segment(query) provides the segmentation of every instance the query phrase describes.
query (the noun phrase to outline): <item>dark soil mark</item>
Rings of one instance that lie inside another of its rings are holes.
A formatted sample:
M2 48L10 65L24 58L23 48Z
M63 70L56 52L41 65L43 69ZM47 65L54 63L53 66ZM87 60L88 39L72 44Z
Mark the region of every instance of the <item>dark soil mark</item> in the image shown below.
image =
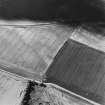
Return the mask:
M33 81L29 81L28 86L26 90L26 93L22 102L22 105L30 105L30 102L31 98L30 94L35 91L35 86L39 86L45 88L46 88L46 85L42 83L40 84Z
M33 90L34 92L34 86L39 84L31 81L29 81L28 88L27 86L26 93L22 102L22 105L30 105L29 102L30 98L31 100L30 94Z

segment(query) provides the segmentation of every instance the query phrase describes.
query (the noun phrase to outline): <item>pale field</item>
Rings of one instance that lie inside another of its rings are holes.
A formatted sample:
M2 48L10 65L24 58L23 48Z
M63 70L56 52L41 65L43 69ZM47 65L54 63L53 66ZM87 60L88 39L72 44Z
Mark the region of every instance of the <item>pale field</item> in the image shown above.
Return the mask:
M0 28L0 63L2 67L3 65L8 68L19 68L22 70L18 72L24 73L25 71L34 75L35 74L41 75L45 73L50 64L52 63L53 59L59 50L63 45L64 43L72 33L73 29L72 28L68 28L63 26L59 26L54 24L49 24L47 23L43 25L37 24L35 26L33 25L16 25L12 24L11 26L7 24L8 25L1 25ZM15 73L15 70L18 75L17 70L19 69L14 69L14 71L9 69L7 69L7 71ZM34 77L31 77L31 79L33 78L34 80Z
M76 41L86 45L90 47L100 51L105 52L105 39L104 35L103 35L96 33L90 32L84 29L80 28L77 29L76 28L70 37L70 39L72 39Z
M35 86L34 89L34 91L30 94L31 98L30 103L29 101L30 105L40 105L38 104L45 105L100 105L98 104L93 104L87 101L82 99L83 98L79 98L66 92L61 90L61 89L54 87L56 86L48 85L48 83L46 88L44 88L39 86Z
M0 105L21 105L21 102L24 96L26 88L27 88L28 81L25 80L19 77L16 77L16 76L12 74L8 74L8 73L1 70L0 71Z

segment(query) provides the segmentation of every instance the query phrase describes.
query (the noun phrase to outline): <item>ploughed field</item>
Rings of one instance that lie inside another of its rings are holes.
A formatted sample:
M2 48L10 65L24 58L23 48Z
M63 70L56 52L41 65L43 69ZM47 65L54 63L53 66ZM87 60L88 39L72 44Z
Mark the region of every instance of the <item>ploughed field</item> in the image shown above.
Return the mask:
M105 82L105 53L89 47L86 45L80 43L76 41L69 39L60 50L54 59L53 63L51 65L47 71L46 74L47 79L46 82L53 83L58 85L64 88L82 96L97 102L101 103L105 103Z

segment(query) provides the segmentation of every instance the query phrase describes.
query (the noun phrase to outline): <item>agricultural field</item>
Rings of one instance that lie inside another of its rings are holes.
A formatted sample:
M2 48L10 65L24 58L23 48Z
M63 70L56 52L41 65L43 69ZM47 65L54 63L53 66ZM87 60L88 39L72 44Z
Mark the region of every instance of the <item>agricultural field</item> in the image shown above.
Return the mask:
M75 94L71 94L73 93L68 91L70 89L66 90L65 86L61 86L59 81L55 79L51 81L49 76L53 75L53 73L51 74L50 70L51 66L54 62L57 55L59 55L59 52L68 40L72 40L75 42L84 44L85 46L92 47L92 49L99 50L103 52L105 51L104 48L103 43L104 45L104 39L101 41L102 38L94 36L94 33L89 33L83 29L80 28L76 29L66 27L61 25L53 24L38 24L26 25L20 24L16 25L16 24L9 25L10 23L8 24L0 25L0 79L0 97L1 97L0 101L0 105L100 105L100 104L87 100L82 97ZM58 78L68 85L69 81L65 82L67 80L65 79L64 81L55 75ZM82 78L77 79L73 78L77 83ZM65 51L68 55L70 51L71 53L71 48L69 52ZM60 75L60 71L56 69L59 75ZM69 74L68 72L68 76L63 78L67 78L68 78ZM88 36L92 34L93 35L92 37ZM67 63L65 62L63 60L63 63ZM104 83L104 80L101 82ZM65 58L63 54L62 56ZM103 83L102 86L104 85ZM60 64L59 67L60 68Z

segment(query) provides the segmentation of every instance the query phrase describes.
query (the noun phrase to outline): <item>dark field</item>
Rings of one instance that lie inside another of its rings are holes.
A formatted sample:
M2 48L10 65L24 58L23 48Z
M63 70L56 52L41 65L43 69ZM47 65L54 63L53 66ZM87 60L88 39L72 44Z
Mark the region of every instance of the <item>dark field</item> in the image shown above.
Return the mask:
M0 19L13 20L20 19L24 19L38 21L56 21L65 23L69 24L74 23L79 24L77 23L92 22L97 22L104 21L105 23L105 13L104 6L105 2L101 0L0 0Z
M105 53L99 51L88 47L84 45L69 39L64 45L55 58L52 64L49 68L46 74L47 76L47 82L53 83L65 88L82 96L97 102L102 104L105 103L105 66Z

